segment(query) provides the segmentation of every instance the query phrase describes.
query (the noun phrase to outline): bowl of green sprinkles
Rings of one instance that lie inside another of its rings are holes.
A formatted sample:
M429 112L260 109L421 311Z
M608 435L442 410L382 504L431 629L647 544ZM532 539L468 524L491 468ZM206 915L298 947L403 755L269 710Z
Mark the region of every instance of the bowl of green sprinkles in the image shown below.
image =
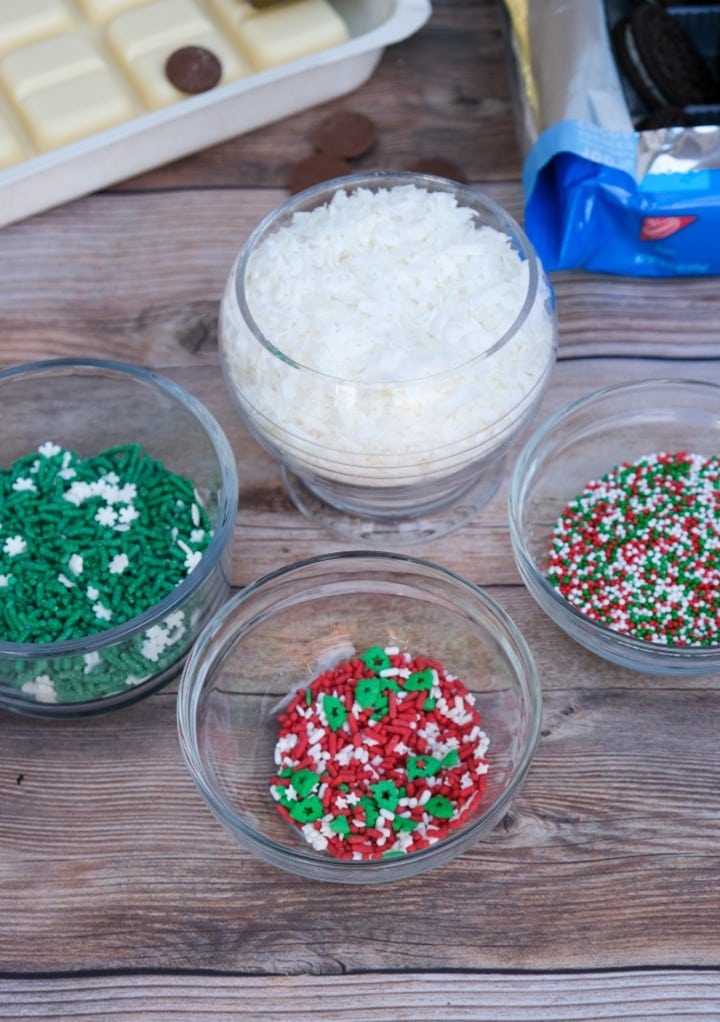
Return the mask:
M197 399L170 380L139 367L103 360L60 359L25 364L0 372L0 706L30 715L49 717L79 716L117 708L142 698L177 676L193 640L228 595L231 535L237 507L238 481L232 449L216 421Z
M515 464L510 486L509 507L511 537L518 570L538 605L573 639L595 653L623 667L665 675L696 675L720 671L720 386L705 381L650 379L602 389L582 398L548 420L527 442Z
M470 581L429 562L392 553L349 551L297 562L263 577L232 598L205 627L186 662L178 693L178 728L182 753L199 792L222 825L243 849L296 875L330 882L375 884L412 876L448 862L488 835L507 810L531 764L539 736L542 696L533 660L520 632L500 606Z

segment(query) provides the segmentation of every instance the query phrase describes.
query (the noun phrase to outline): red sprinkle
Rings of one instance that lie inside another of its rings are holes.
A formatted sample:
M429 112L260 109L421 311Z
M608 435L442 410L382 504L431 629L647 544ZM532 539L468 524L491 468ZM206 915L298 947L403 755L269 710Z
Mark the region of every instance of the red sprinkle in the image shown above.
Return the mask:
M428 657L412 657L393 648L373 647L361 655L320 674L308 687L298 691L281 715L275 752L276 770L269 787L283 817L301 832L312 847L338 858L364 860L405 854L425 848L457 829L480 805L488 781L487 740L471 694L460 680L447 675L441 664Z

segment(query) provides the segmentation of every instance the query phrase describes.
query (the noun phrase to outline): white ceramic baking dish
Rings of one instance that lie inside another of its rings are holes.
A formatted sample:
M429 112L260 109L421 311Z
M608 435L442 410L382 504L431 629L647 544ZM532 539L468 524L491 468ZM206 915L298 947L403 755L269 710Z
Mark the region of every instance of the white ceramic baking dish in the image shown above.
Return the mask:
M218 87L42 155L0 171L0 227L127 178L352 91L369 78L387 46L407 38L423 26L431 12L431 0L331 0L349 28L350 37L347 42L290 63Z

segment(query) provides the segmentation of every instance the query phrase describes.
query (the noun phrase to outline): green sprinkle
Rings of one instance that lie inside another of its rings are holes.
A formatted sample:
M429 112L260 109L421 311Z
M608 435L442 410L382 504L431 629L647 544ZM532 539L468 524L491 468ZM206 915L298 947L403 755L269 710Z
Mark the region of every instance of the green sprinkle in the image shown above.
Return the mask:
M307 798L295 802L289 810L290 816L295 820L302 823L311 822L318 819L323 815L324 811L323 802L316 796L312 795Z
M436 795L428 799L424 807L427 813L437 818L444 819L448 819L452 817L454 809L453 804L449 799L441 795Z
M396 815L392 822L393 829L398 832L410 832L416 829L419 825L420 821L406 816L400 816Z
M394 811L398 804L401 797L401 792L391 780L383 780L369 786L378 805L383 809Z
M360 655L360 658L366 666L377 673L391 667L391 661L381 646L375 646L370 648Z
M300 799L303 799L319 786L320 782L319 775L313 771L305 768L291 774L291 784Z
M368 796L360 797L359 804L364 811L367 827L372 828L374 827L380 815L380 811L376 803L372 797Z
M416 691L428 689L432 689L434 681L433 672L429 667L423 670L412 674L406 679L404 687L409 691Z
M346 816L336 816L330 823L330 829L339 835L346 836L350 834L350 825Z
M347 719L347 711L343 702L338 698L334 696L325 694L323 698L323 710L327 719L328 725L332 731L336 731L340 729Z
M407 763L407 775L410 780L431 776L439 772L441 768L441 761L435 757L428 755L422 756L408 756Z
M212 524L201 506L179 513L177 497L195 493L191 482L168 470L138 444L119 445L87 458L49 442L0 471L0 637L7 642L51 643L96 634L133 618L168 595L198 563L212 536ZM97 698L136 684L153 674L171 669L185 651L190 637L185 611L177 611L152 630L124 642L120 651L109 649L85 659L82 654L48 661L42 671L18 661L6 681L21 690L63 703ZM37 677L45 679L39 692Z
M384 699L382 687L382 679L374 678L361 678L356 685L354 695L355 699L363 709L369 709L377 706L378 702Z

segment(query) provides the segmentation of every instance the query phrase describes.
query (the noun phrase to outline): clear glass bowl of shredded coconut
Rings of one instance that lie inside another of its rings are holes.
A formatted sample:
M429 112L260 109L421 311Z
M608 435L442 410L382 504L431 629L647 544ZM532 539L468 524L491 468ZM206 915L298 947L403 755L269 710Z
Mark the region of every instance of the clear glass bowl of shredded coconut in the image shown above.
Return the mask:
M523 230L502 208L473 189L441 178L409 173L357 174L311 188L287 201L260 223L243 247L229 277L221 308L221 347L225 376L252 434L279 460L288 489L299 509L343 537L372 542L412 543L452 531L473 516L493 495L501 479L508 448L537 411L555 360L557 329L553 291Z
M648 379L604 388L580 398L544 422L525 444L514 466L509 491L509 519L513 549L519 572L538 605L568 636L592 652L620 666L654 674L689 676L720 671L720 386L694 380Z
M182 753L201 796L240 847L289 872L318 880L356 884L383 883L419 874L450 861L490 833L507 811L530 768L539 739L543 696L533 659L517 626L488 594L465 579L434 564L397 553L352 551L289 564L251 584L220 609L199 637L185 665L178 693L178 728Z
M29 715L52 717L80 716L114 709L143 698L176 676L200 629L228 595L232 529L236 515L238 483L233 452L217 421L195 397L169 379L141 368L109 361L64 359L25 364L0 372L0 706Z

